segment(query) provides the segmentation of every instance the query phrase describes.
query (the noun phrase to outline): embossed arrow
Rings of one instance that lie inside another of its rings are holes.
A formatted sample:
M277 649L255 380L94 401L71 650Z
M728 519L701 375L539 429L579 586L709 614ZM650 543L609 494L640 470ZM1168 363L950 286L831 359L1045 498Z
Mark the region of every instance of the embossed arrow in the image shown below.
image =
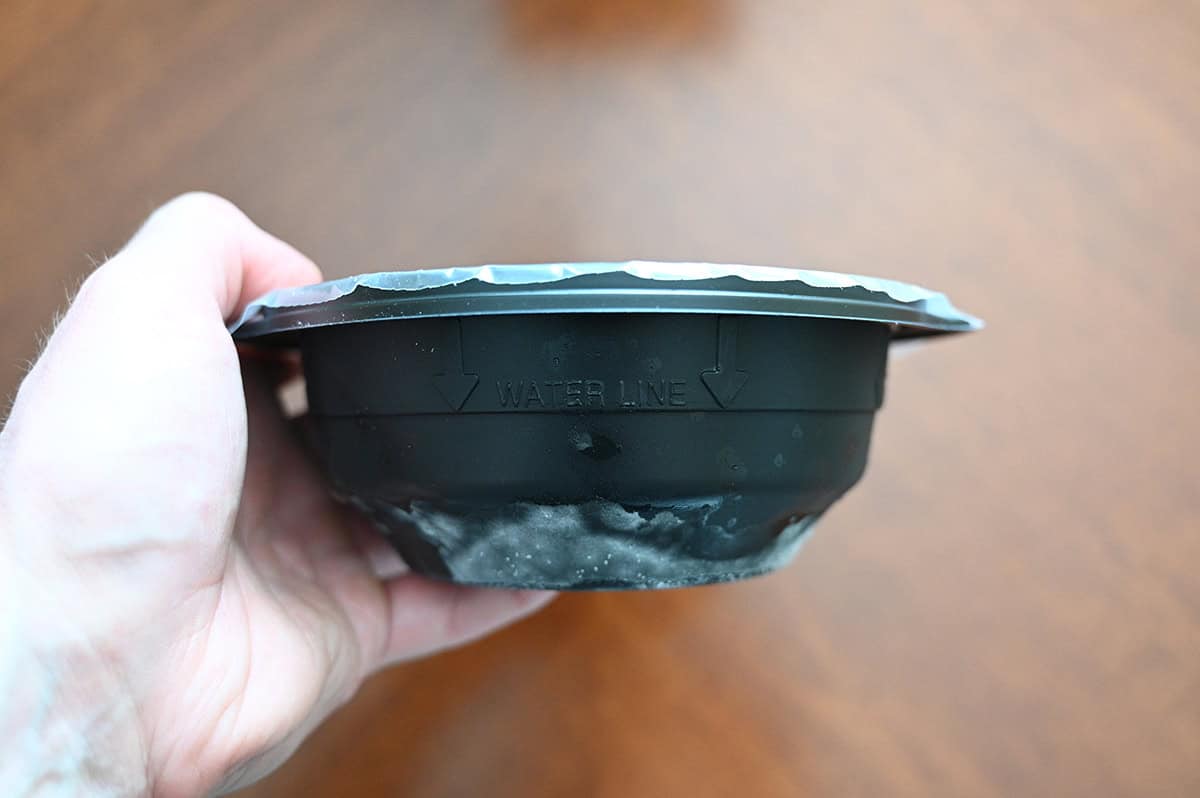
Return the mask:
M461 409L479 382L479 375L466 373L463 358L461 320L452 320L453 328L443 340L445 370L433 376L433 382L438 392L452 409L457 412Z
M730 407L750 377L747 373L737 368L736 359L738 320L732 316L720 316L718 322L718 341L716 367L701 373L700 378L718 404L723 408Z

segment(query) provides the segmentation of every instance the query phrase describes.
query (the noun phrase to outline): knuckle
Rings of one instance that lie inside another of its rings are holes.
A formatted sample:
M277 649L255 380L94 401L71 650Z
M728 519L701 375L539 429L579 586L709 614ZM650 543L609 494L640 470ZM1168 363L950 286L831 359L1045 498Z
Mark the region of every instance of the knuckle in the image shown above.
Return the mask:
M242 223L246 215L231 201L218 195L203 191L192 191L178 195L161 206L152 213L146 223L147 227L160 224L203 224L234 225Z

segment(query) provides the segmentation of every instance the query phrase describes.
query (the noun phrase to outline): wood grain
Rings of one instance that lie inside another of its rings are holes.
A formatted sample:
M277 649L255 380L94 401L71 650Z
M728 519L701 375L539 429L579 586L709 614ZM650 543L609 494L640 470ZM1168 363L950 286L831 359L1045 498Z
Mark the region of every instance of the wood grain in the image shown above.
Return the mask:
M5 2L0 7L0 390L10 395L66 293L159 202L187 188L217 190L315 257L330 276L402 265L635 257L778 263L882 274L942 288L992 324L986 332L896 357L866 479L828 518L796 563L781 573L744 584L664 593L566 596L541 616L472 647L379 675L284 767L246 796L319 795L1192 796L1200 794L1200 419L1200 8L1193 3L1114 0L799 3L792 0L413 2Z

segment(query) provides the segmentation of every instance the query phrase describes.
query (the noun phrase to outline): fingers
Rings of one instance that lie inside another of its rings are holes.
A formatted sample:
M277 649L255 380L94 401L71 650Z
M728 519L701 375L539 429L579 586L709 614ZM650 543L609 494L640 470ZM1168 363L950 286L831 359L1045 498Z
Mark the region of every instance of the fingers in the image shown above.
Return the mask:
M424 655L474 640L533 612L547 604L556 594L552 592L506 590L456 585L434 581L414 574L405 574L385 583L389 612L388 632L380 666Z
M252 364L268 377L273 385L281 387L290 382L297 380L304 376L299 351L247 345L238 345L238 354L243 364Z
M344 508L345 523L352 542L366 563L369 570L375 578L386 582L409 572L409 568L395 548L372 524L366 517L350 508Z
M238 527L248 543L272 533L274 529L304 528L318 511L323 512L328 500L325 488L302 445L300 431L281 414L276 385L280 364L265 364L259 361L242 360L241 379L247 417L247 440L242 494Z

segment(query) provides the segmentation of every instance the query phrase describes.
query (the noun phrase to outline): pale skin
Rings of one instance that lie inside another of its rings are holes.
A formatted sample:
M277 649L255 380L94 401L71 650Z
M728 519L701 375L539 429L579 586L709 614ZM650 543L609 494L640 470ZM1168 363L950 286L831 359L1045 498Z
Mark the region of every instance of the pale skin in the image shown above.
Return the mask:
M471 640L542 606L551 594L458 587L407 574L385 542L348 509L336 504L279 407L275 390L287 367L267 356L240 357L224 326L250 300L269 289L317 282L321 273L305 256L261 230L231 204L209 194L182 195L153 214L126 247L88 277L21 387L0 438L0 738L0 795L203 795L244 786L278 766L321 720L351 697L365 678L383 667Z

